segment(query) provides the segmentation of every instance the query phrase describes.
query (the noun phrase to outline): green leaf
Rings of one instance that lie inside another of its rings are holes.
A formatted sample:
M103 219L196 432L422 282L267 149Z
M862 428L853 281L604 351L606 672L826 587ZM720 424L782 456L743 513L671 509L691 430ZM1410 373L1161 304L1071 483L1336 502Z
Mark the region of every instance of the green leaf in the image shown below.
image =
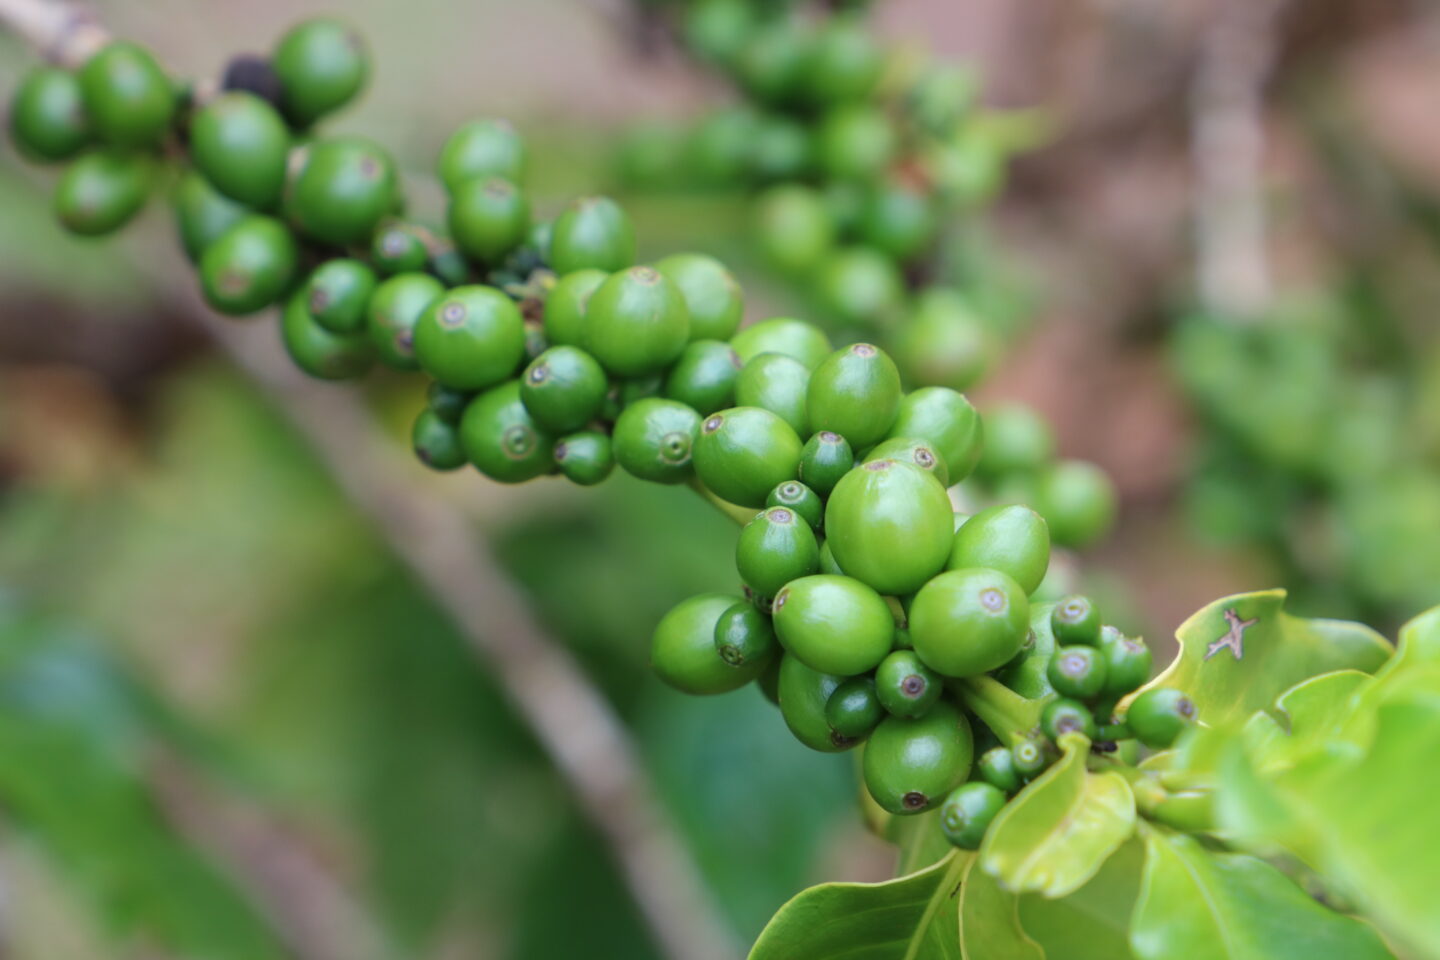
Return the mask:
M755 960L962 960L959 943L957 899L962 877L972 856L954 850L948 857L917 873L880 883L827 883L805 890L784 905L765 928L748 956Z
M1171 687L1183 690L1195 701L1201 721L1213 725L1244 721L1257 711L1269 709L1281 693L1309 678L1336 670L1356 670L1373 674L1393 653L1390 644L1367 626L1343 621L1298 618L1283 612L1284 590L1271 590L1222 598L1195 613L1176 630L1181 652L1163 672L1143 688Z
M1124 960L1131 956L1128 935L1131 915L1137 899L1144 860L1144 843L1133 836L1109 858L1096 876L1074 893L1057 900L1031 894L1020 897L1020 919L1025 931L1055 960Z
M1278 698L1273 711L1256 713L1246 725L1245 734L1252 758L1262 767L1287 765L1328 743L1353 713L1356 693L1375 680L1369 675L1356 670L1342 670L1313 677L1290 688Z
M1061 741L1064 757L1029 785L997 815L979 852L983 868L1013 892L1037 892L1049 897L1063 897L1079 889L1096 874L1107 858L1134 832L1136 820L1134 797L1127 782L1116 773L1090 773L1086 768L1089 742L1079 735L1066 735Z
M889 815L885 831L885 838L899 847L899 858L896 870L897 876L903 876L918 871L943 859L952 853L955 849L945 836L939 824L940 812L938 808L921 814L900 816Z
M1271 960L1334 958L1349 960L1381 960L1392 957L1374 930L1364 923L1322 907L1276 869L1249 855L1211 853L1189 836L1148 829L1145 836L1147 859L1131 932L1131 947L1140 960Z
M977 868L978 858L970 858L961 887L959 906L959 928L961 952L964 960L1044 960L1046 953L1022 928L1019 913L1019 897L1001 888L994 878Z

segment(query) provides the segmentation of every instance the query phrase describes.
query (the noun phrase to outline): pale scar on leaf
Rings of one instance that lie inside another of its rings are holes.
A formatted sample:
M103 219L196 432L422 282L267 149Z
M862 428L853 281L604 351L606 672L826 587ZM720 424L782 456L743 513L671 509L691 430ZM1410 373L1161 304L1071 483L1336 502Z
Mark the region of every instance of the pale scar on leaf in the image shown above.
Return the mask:
M1224 610L1224 617L1229 627L1227 633L1217 640L1209 644L1203 659L1207 661L1221 650L1226 648L1230 649L1236 660L1242 659L1244 654L1243 639L1245 629L1259 622L1257 618L1242 620L1234 609Z

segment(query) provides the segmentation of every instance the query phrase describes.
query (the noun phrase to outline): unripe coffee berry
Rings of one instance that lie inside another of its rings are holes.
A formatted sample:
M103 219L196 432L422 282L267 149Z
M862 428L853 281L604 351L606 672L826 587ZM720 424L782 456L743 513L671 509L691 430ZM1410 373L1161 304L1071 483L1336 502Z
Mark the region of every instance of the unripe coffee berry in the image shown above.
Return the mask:
M555 443L553 450L554 459L562 475L579 486L590 486L602 482L612 473L615 463L611 438L605 434L597 431L584 431L563 437Z
M761 506L774 486L797 476L802 445L797 435L780 417L766 410L750 407L737 407L715 413L704 419L695 451L695 468L700 479L716 495L729 502L744 506Z
M886 715L877 695L875 682L869 676L851 677L835 689L826 706L826 720L835 732L850 739L863 740L871 734Z
M911 650L897 650L887 655L876 668L875 685L882 706L892 715L912 719L925 715L938 701L942 692L942 678L926 667Z
M1005 805L1007 799L1005 793L989 783L981 781L972 781L957 788L947 797L941 807L940 816L941 830L954 846L967 850L975 850L979 848L989 826Z
M616 459L626 472L641 479L661 483L681 483L691 476L694 449L700 426L700 416L691 408L678 402L656 398L643 398L625 407L615 422L613 437Z

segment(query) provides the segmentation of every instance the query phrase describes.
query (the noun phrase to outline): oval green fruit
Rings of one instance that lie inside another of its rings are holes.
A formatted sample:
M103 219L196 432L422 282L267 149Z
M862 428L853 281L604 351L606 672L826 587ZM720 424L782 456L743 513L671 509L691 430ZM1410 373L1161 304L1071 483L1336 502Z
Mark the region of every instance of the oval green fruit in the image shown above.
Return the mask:
M717 259L699 254L676 254L656 262L654 268L676 286L685 301L690 319L690 339L695 340L728 340L737 332L744 310L743 294L733 275Z
M83 236L100 236L119 230L142 209L154 183L155 165L149 155L100 150L82 155L64 171L56 187L54 198L55 213L62 225L71 232Z
M977 568L943 572L922 587L910 605L909 628L916 652L928 666L947 677L961 678L977 675L1004 665L1020 651L1029 630L1029 605L1023 590L1010 577L998 571Z
M1013 754L1010 750L1002 746L995 746L984 753L976 760L976 773L979 779L993 786L1007 794L1014 794L1023 786L1023 782L1015 766Z
M256 209L267 210L278 204L285 184L290 135L283 119L269 103L248 92L232 91L220 95L207 103L195 114L190 127L190 155L196 167L222 194Z
M880 703L888 713L895 716L912 719L924 716L939 701L943 688L942 678L923 664L912 650L894 650L876 667L875 686Z
M461 441L470 462L485 475L501 483L521 483L547 473L553 465L553 438L538 428L521 402L519 380L510 380L477 396L467 407L460 424Z
M604 372L597 361L582 349L569 346L555 346L540 354L525 370L521 378L521 396L527 409L543 429L559 434L578 429L596 417L604 401L609 385Z
M795 512L815 531L819 531L823 525L823 516L824 504L816 493L798 480L790 480L777 485L766 498L766 507L784 507Z
M901 386L898 371L893 362L882 350L870 344L858 343L834 352L813 373L807 390L807 411L811 429L837 433L845 437L854 449L864 449L886 437L897 418L901 401Z
M419 370L414 347L416 327L429 308L446 293L445 287L439 280L425 273L403 273L380 282L371 296L367 309L367 329L383 364L398 370Z
M611 438L600 431L585 431L564 436L554 444L553 457L562 474L577 485L590 486L597 484L608 478L613 471L615 460Z
M897 815L917 814L940 804L951 791L967 778L972 762L974 749L972 730L963 713L950 704L941 702L922 718L908 719L892 716L881 722L868 741L862 764L865 784L871 795L884 810Z
M1088 462L1068 460L1060 462L1041 474L1036 487L1036 507L1047 519L1055 543L1074 549L1085 548L1101 538L1113 525L1117 510L1117 495L1112 482L1102 469Z
M230 228L206 249L200 261L201 286L207 303L221 313L236 315L253 313L276 303L286 294L295 278L299 263L299 248L291 232L276 218L252 214Z
M805 275L816 269L836 245L838 232L837 226L822 195L812 188L793 183L774 187L762 194L757 202L755 215L757 240L762 256L774 267L793 276Z
M587 308L591 295L610 275L603 270L584 269L567 274L560 279L546 297L543 312L543 330L547 341L554 345L580 346L584 343Z
M331 332L342 334L360 333L365 331L368 307L377 285L374 271L362 261L345 258L339 258L325 261L311 273L305 288L308 308L314 319Z
M725 661L716 650L714 639L717 620L739 599L733 596L712 593L698 595L683 601L668 612L657 625L651 641L651 665L662 681L681 692L697 695L714 695L737 689L756 678L764 663L733 666Z
M286 187L284 207L289 218L303 233L317 241L334 246L367 245L380 221L394 210L399 194L395 166L389 154L374 142L358 137L343 137L316 141L305 147L296 172Z
M1062 696L1051 700L1045 704L1041 716L1041 731L1051 740L1058 743L1061 737L1068 733L1078 733L1092 741L1096 740L1097 730L1093 714L1084 704L1075 699ZM1082 650L1092 650L1082 646Z
M363 335L338 335L324 328L309 314L303 293L298 293L290 298L283 312L280 325L283 345L296 366L312 377L327 380L345 380L359 377L369 370L374 361L374 348Z
M641 479L661 483L681 483L692 474L692 460L701 419L693 409L679 402L656 398L643 398L625 407L615 424L613 435L616 459L625 471Z
M717 620L714 633L714 645L721 658L736 668L762 667L777 656L780 650L771 621L751 603L741 600L733 604Z
M773 615L776 632L786 649L813 669L843 676L852 676L873 670L892 648L895 626L893 616L883 598L860 581L848 577L817 574L790 581L774 596Z
M1173 688L1156 687L1143 692L1130 703L1125 715L1124 720L1139 741L1152 749L1166 749L1173 745L1181 732L1196 720L1197 711L1193 701L1181 691Z
M463 449L457 427L439 418L433 410L425 409L419 414L412 428L412 446L418 458L427 466L438 471L449 471L458 469L468 462Z
M788 582L819 572L819 546L811 526L794 511L785 507L771 507L759 514L742 529L736 548L736 566L743 582L760 596L774 597Z
M948 469L943 459L928 441L913 438L893 437L877 444L866 453L864 462L868 463L873 461L889 459L913 465L932 474L943 487L949 487Z
M810 371L804 364L790 356L778 353L761 353L745 363L738 373L734 392L737 405L763 408L776 414L786 421L799 437L809 435L806 407Z
M897 148L895 131L884 111L868 105L843 105L830 110L822 119L817 132L818 156L822 171L833 180L871 180L880 175L893 158Z
M202 176L193 170L187 170L181 177L173 198L173 204L177 229L185 253L192 262L197 263L206 248L231 227L250 214L246 207L222 195Z
M695 450L695 469L702 482L713 492L724 500L743 506L761 507L772 489L781 482L796 478L802 447L800 439L784 420L769 411L752 407L736 407L713 414L703 421Z
M859 14L839 14L827 19L814 38L806 68L805 83L810 101L822 104L862 100L873 91L880 77L883 65L883 53Z
M978 850L988 828L1005 804L1007 799L1005 793L988 782L976 781L960 785L948 796L942 805L940 813L941 830L954 846L967 850Z
M933 386L964 390L976 384L988 371L997 351L994 334L959 293L938 287L926 292L900 328L892 345L897 363L906 374L908 382L924 387Z
M832 253L821 263L814 280L814 288L821 307L842 324L874 329L885 326L899 311L904 304L905 290L903 277L894 261L878 251L865 247L846 247Z
M703 416L734 405L736 384L740 373L740 360L729 345L718 340L695 340L685 346L666 376L664 391L666 397L687 404Z
M1100 649L1106 665L1104 686L1101 692L1107 697L1120 697L1140 687L1148 680L1153 664L1153 655L1142 639L1127 637L1115 630L1113 635L1108 634L1100 641Z
M1076 644L1099 645L1101 641L1101 619L1098 609L1087 596L1073 595L1061 599L1054 607L1051 617L1052 632L1060 644Z
M168 132L175 112L177 98L174 86L150 53L136 44L115 40L91 56L80 70L78 76L85 112L97 137L109 145L124 148L146 148L158 145Z
M865 192L859 210L858 229L861 241L894 261L904 262L921 253L933 243L939 224L934 197L900 178L893 178L873 186Z
M526 164L526 152L523 141L508 121L496 119L480 119L463 124L447 141L438 159L437 172L446 189L453 192L468 182L498 177L516 184L523 182Z
M825 673L812 669L791 653L786 652L780 660L777 690L781 712L787 726L800 742L811 749L823 752L840 752L851 748L858 744L860 740L842 735L830 727L825 710L832 696L846 678Z
M977 468L982 477L993 480L1008 474L1038 470L1053 458L1055 450L1055 439L1049 425L1030 408L1017 404L1006 404L993 409L985 417L984 451Z
M424 226L397 218L389 218L381 223L373 236L371 244L371 259L376 270L388 275L406 272L418 272L428 268L431 258L430 244L434 242L438 248L441 243Z
M429 306L416 324L414 335L414 351L421 368L446 386L464 390L482 390L499 383L512 375L524 357L525 345L524 322L514 302L499 290L482 285L453 288Z
M946 464L949 484L960 483L972 473L981 455L984 439L984 433L980 416L963 395L947 387L925 387L908 393L900 402L896 418L887 436L894 438L913 438L927 441Z
M678 357L689 338L689 320L686 306L678 288L653 268L640 266L613 273L591 294L586 309L584 344L607 370L619 376L632 377L660 371Z
M837 688L826 703L826 719L832 730L844 737L859 740L867 738L884 718L885 712L878 698L874 680L866 675L847 679Z
M632 266L635 258L635 234L627 215L615 201L606 197L589 197L576 201L555 220L551 241L550 264L557 274L564 275L581 269L596 269L612 272Z
M42 66L28 72L11 101L10 118L10 134L19 151L29 159L42 162L59 162L75 157L91 140L91 129L84 107L80 83L74 74L58 67Z
M832 353L829 341L824 332L814 325L801 320L781 317L762 321L742 330L731 339L731 346L745 364L761 354L776 353L791 357L804 364L807 369L814 370Z
M846 475L832 491L826 507L825 530L836 561L849 574L884 594L898 596L915 592L944 568L950 549L952 508L944 488L931 474L915 466L890 460L868 462Z
M523 190L508 180L497 177L486 179L471 179L453 188L447 211L447 224L454 242L466 256L479 263L496 265L526 240L531 224L530 204Z
M952 548L946 566L950 569L982 567L1003 571L1017 582L1027 595L1035 592L1043 580L1050 561L1050 537L1045 519L1025 505L1012 504L992 507L976 513L954 534Z
M799 478L823 497L828 497L841 479L851 471L855 462L850 444L842 435L829 431L819 431L810 437L803 448L799 470Z
M1107 664L1100 650L1093 646L1071 645L1057 648L1048 666L1047 675L1053 689L1062 697L1085 700L1095 697L1104 689L1107 677Z
M317 18L297 24L281 38L271 58L271 64L280 82L282 106L288 118L300 128L307 127L323 116L345 105L363 89L369 74L369 56L362 37L345 23L329 18Z

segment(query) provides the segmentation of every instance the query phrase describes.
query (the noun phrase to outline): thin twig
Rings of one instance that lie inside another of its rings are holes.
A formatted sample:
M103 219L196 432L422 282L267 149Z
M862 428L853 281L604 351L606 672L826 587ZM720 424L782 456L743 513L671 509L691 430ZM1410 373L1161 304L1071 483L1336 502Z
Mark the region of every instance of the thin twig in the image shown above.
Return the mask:
M675 960L726 960L736 953L676 829L665 812L621 722L569 653L546 636L520 591L458 508L417 492L418 466L380 433L356 399L338 388L310 381L294 369L271 331L227 324L193 301L190 312L241 369L263 388L307 440L351 502L374 522L382 536L458 626L475 658L489 668L516 712L526 721L589 818L607 842L628 887L664 955ZM0 0L0 18L57 62L75 63L80 34L92 50L104 35L95 21L76 16L66 4L34 0Z
M1272 284L1266 240L1266 222L1263 190L1264 118L1264 91L1275 58L1275 26L1287 0L1215 0L1212 17L1203 34L1191 98L1191 141L1194 182L1193 199L1198 297L1203 307L1218 318L1241 321L1257 317L1268 306Z

